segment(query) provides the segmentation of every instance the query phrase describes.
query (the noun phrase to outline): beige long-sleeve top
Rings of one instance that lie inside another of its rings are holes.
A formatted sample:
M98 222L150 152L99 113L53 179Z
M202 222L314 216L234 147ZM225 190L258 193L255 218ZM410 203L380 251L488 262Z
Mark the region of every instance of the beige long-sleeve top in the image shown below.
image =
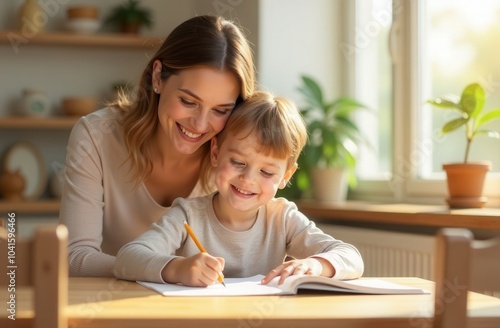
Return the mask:
M179 198L174 201L170 210L147 231L135 240L125 245L118 253L114 271L116 277L131 280L142 280L162 283L161 270L173 259L180 256L188 257L200 252L187 233L183 223L187 221L209 254L225 259L224 277L246 277L258 274L266 274L281 263L287 255L300 259L313 256L324 258L336 268L335 278L340 279L358 278L362 275L364 268L362 257L353 245L337 240L321 231L315 224L299 211L294 203L281 198L274 199L259 209L256 221L250 230L239 232L232 231L226 228L218 221L212 206L213 194L203 197L185 199Z
M63 192L59 218L60 222L69 228L69 258L70 276L113 276L115 257L120 248L146 231L152 223L159 219L169 209L158 204L150 195L142 182L137 189L131 181L130 167L121 128L118 122L120 111L114 108L104 108L80 119L73 128L69 139L64 177ZM202 195L202 189L199 182L191 193L190 197Z

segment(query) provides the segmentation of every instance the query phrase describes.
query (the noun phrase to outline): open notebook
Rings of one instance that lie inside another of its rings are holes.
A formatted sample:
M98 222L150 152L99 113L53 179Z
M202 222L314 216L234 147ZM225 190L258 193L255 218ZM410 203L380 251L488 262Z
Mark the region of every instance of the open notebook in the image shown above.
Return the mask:
M267 285L262 285L260 282L264 275L256 275L256 276L245 278L225 278L226 288L219 283L206 287L189 287L178 284L164 284L138 281L138 283L159 293L166 296L236 296L259 295L290 295L297 294L299 289L307 289L348 293L373 294L424 294L429 292L422 289L391 283L378 279L369 278L344 281L324 277L314 276L294 276L288 277L282 285L277 284L279 278L276 278Z

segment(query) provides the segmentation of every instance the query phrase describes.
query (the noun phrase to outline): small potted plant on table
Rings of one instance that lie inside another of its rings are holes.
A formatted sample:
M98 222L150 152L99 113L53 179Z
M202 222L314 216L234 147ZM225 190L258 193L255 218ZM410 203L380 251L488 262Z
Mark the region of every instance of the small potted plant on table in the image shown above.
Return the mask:
M447 202L451 208L478 208L483 207L488 198L482 196L484 181L487 173L491 167L491 162L487 161L469 162L470 149L472 142L477 136L482 135L498 139L500 139L500 133L496 131L484 128L484 124L500 119L500 109L494 109L487 112L483 112L486 99L485 91L479 83L472 83L465 87L460 97L452 95L435 98L426 102L440 109L455 110L458 115L449 121L445 123L441 130L441 134L446 134L463 127L465 131L466 144L464 161L460 163L447 163L442 166L446 173L449 196Z

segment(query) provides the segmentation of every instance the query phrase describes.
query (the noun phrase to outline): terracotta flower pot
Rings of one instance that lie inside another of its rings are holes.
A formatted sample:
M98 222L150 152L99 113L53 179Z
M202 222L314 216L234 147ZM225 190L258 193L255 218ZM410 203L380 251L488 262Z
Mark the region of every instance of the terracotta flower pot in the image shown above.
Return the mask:
M443 168L447 176L447 180L449 196L447 200L450 208L482 208L488 199L482 196L483 188L486 175L491 167L491 162L485 161L483 162L461 163L456 163L444 164Z

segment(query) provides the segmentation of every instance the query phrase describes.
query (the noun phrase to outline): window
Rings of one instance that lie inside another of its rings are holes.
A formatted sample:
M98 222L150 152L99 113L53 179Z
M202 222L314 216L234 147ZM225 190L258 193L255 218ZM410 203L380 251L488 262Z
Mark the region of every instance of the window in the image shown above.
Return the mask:
M500 1L484 0L479 4L471 1L441 0L439 1L427 1L422 11L423 15L419 20L424 29L418 45L422 48L421 80L422 88L422 100L449 93L460 94L465 85L477 81L485 88L487 97L486 110L500 107L500 68L497 51L494 46L500 34ZM449 161L462 161L464 157L465 139L463 129L441 137L439 131L444 122L451 118L448 112L430 108L424 110L421 117L420 143L429 138L434 141L432 154L423 164L420 171L421 177L430 177L441 170L441 163ZM500 172L500 141L480 136L473 141L471 149L471 161L488 159L494 163L492 171ZM500 129L500 122L491 122L490 128Z
M355 198L411 201L442 202L447 192L441 163L463 160L465 149L465 133L462 129L441 137L439 132L444 121L449 119L450 112L440 110L424 103L427 99L452 93L459 95L466 85L477 81L484 87L487 94L486 110L500 107L500 67L498 63L495 44L500 34L500 2L493 0L483 1L479 3L463 0L418 1L414 0L358 0L348 4L347 13L351 27L342 50L352 55L348 59L351 94L376 110L374 114L365 113L356 118L371 142L368 147L362 147L357 172L361 182L353 194ZM500 202L500 140L479 136L472 143L471 160L489 159L494 163L485 187L485 195L491 197L488 206ZM500 122L496 121L488 127L500 131Z

